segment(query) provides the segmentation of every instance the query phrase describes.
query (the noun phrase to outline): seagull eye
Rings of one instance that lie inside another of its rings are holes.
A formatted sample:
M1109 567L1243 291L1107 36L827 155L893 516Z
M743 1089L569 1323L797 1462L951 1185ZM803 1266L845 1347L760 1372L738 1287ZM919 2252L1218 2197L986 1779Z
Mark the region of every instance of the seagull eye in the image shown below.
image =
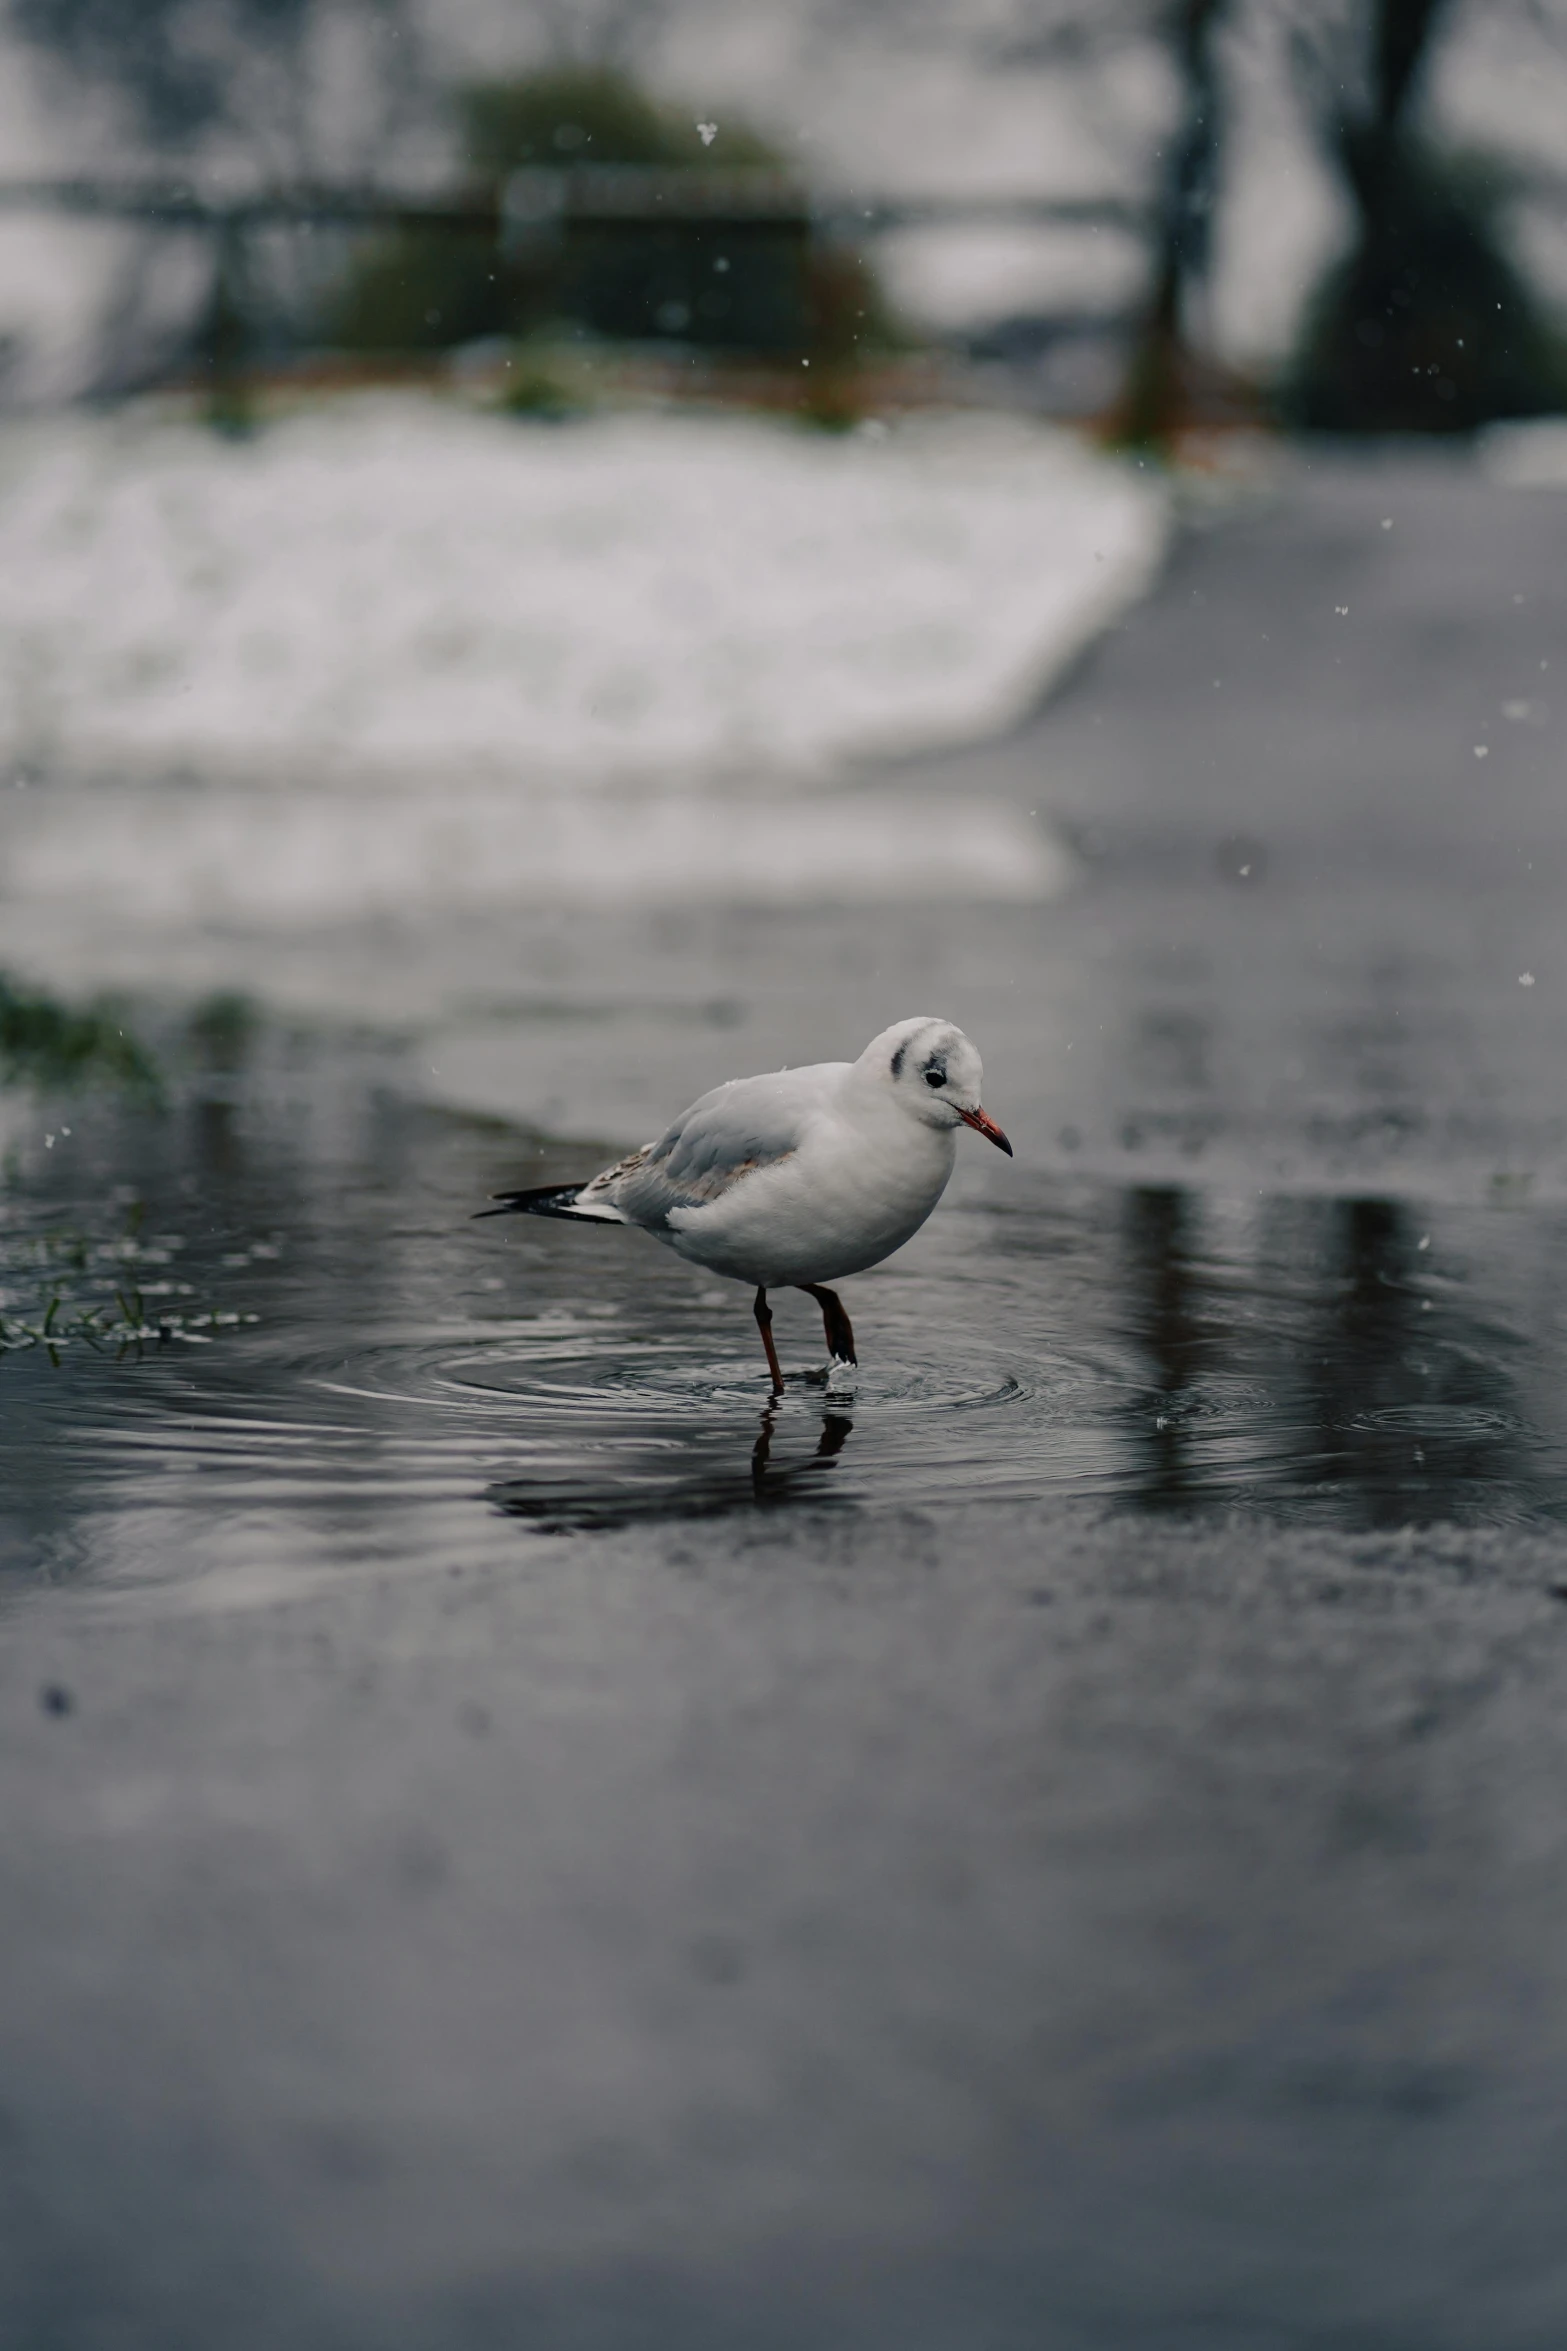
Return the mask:
M946 1081L946 1071L934 1065L925 1070L924 1075L927 1084L934 1088L940 1088Z

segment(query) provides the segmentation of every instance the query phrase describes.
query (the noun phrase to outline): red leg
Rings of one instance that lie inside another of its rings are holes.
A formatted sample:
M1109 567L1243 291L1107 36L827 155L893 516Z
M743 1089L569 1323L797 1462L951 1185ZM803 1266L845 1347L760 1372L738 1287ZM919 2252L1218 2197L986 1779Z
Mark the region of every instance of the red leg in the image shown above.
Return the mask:
M783 1392L784 1381L771 1331L772 1315L767 1303L766 1289L758 1286L754 1306L754 1312L764 1347L775 1392Z

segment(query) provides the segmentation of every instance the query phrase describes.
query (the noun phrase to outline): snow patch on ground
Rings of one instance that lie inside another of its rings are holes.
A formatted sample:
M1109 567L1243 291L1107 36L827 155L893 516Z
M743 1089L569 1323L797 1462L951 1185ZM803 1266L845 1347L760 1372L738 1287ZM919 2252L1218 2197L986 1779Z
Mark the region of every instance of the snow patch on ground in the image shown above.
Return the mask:
M1149 578L1163 543L1163 507L1136 479L1058 436L969 420L844 441L747 422L638 417L542 430L423 401L383 399L300 416L236 447L190 426L113 426L85 419L11 432L0 443L0 624L7 647L0 732L7 754L77 769L123 764L252 772L613 777L768 770L821 773L843 760L980 733L1008 721Z
M1020 810L997 800L880 790L727 799L687 794L575 794L461 785L436 795L131 786L32 793L22 810L0 809L0 894L34 908L132 911L137 922L174 926L196 913L203 922L306 923L424 908L644 904L856 904L955 897L972 901L1032 901L1056 895L1069 874L1066 854Z
M0 888L13 899L111 895L165 921L195 907L274 918L479 899L917 896L954 887L977 897L1048 896L1064 865L1038 827L1005 805L842 789L853 763L980 737L1016 721L1089 640L1149 586L1166 543L1167 502L1152 482L1058 434L998 419L956 418L837 438L750 420L637 415L553 428L517 424L425 397L377 395L299 414L238 445L156 415L17 423L0 436L0 755L28 788L0 793Z
M1494 426L1482 437L1483 460L1493 479L1514 488L1567 488L1567 417L1548 417L1524 422Z

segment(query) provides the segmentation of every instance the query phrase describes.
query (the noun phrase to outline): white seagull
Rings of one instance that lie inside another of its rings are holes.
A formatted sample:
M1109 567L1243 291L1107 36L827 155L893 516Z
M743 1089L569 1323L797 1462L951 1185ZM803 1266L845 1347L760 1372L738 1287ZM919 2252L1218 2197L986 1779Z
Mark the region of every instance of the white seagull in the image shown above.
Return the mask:
M857 1363L852 1326L838 1296L826 1284L875 1266L908 1240L931 1214L953 1171L956 1129L970 1126L1011 1157L1009 1139L981 1108L982 1059L963 1031L944 1019L920 1015L897 1022L873 1039L856 1061L826 1063L729 1081L698 1098L660 1137L582 1184L501 1193L484 1215L521 1213L640 1228L708 1270L756 1287L754 1308L775 1392L783 1386L767 1300L768 1288L791 1285L809 1293L822 1308L828 1351L836 1366Z

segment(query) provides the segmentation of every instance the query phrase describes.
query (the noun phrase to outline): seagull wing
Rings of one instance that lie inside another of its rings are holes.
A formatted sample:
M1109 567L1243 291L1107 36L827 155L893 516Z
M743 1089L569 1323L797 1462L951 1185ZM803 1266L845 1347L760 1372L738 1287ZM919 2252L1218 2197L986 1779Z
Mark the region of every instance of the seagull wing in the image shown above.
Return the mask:
M714 1204L749 1174L790 1158L848 1064L825 1064L727 1082L699 1098L659 1137L581 1185L541 1187L495 1195L498 1204L480 1215L522 1213L601 1223L630 1224L655 1232L668 1230L672 1220Z
M602 1198L629 1222L653 1231L668 1226L674 1212L711 1206L748 1175L789 1158L798 1149L833 1080L846 1065L829 1064L732 1081L697 1099L658 1140L585 1188L581 1204L586 1210Z

